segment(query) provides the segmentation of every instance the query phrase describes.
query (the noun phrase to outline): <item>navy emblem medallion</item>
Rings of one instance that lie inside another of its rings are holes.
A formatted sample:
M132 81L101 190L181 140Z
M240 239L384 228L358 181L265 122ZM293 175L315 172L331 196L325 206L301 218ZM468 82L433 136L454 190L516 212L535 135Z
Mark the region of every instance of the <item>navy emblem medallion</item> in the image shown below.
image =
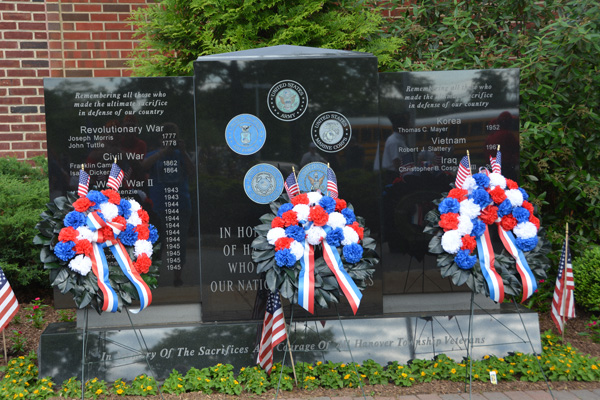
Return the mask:
M323 151L331 153L340 151L347 146L350 141L352 133L351 125L348 119L340 113L333 111L329 111L318 116L313 122L311 129L311 136L314 143L317 147Z
M271 87L267 97L267 104L270 111L277 119L284 121L293 121L301 117L307 109L308 103L308 96L304 88L297 82L290 80L282 80Z
M284 186L284 181L281 172L275 167L269 164L262 163L254 166L248 170L244 178L244 189L248 197L253 201L260 204L268 204L276 199L282 194Z
M259 118L250 114L240 114L231 119L227 125L225 135L226 141L229 147L236 153L242 155L250 155L255 153L262 148L266 140L266 128Z
M308 192L320 190L323 193L327 193L327 165L320 162L313 162L306 165L299 171L297 180L300 192Z

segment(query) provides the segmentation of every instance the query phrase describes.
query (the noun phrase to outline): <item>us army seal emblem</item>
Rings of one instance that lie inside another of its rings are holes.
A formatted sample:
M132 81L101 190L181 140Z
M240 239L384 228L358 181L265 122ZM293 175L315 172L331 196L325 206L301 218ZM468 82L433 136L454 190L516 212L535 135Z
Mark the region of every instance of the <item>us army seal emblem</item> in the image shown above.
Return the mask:
M267 104L272 114L278 119L284 121L292 121L301 117L306 110L308 103L308 97L304 88L297 82L290 80L283 80L272 86L268 94Z
M350 123L344 115L334 111L329 111L318 116L314 121L312 125L311 132L312 139L315 145L323 151L332 153L342 150L350 141L352 132Z
M230 120L227 125L225 135L228 146L235 152L241 155L248 155L253 154L260 150L266 141L266 130L264 125L260 119L253 115L249 114L240 114Z
M260 204L268 204L278 198L283 191L283 187L284 183L282 173L276 168L270 164L262 163L254 166L246 173L244 180L244 189L248 197L253 201Z

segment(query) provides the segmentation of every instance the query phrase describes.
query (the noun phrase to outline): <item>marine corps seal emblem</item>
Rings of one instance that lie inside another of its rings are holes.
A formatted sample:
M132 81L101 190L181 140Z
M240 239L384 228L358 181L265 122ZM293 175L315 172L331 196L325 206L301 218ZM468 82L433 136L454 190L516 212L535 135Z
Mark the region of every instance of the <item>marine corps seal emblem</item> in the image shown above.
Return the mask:
M323 151L332 153L342 150L350 141L352 132L350 123L346 117L340 113L334 111L330 111L322 114L317 117L312 124L311 133L312 139L315 145Z

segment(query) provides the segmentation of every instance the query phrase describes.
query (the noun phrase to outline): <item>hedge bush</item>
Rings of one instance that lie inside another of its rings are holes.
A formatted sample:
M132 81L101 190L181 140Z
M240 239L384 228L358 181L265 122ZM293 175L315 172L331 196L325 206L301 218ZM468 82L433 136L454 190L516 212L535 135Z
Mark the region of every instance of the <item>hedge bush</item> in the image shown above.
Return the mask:
M596 312L600 312L600 246L594 246L585 250L581 256L572 260L575 285L575 290L574 294L576 304L584 308L589 311Z

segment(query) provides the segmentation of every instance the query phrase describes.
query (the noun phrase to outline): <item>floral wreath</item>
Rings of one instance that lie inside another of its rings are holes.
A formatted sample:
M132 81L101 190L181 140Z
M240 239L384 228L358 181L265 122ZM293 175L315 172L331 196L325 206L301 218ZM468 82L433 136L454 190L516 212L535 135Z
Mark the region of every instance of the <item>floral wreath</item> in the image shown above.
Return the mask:
M537 280L546 278L548 263L546 255L550 251L547 241L541 240L540 220L534 215L534 207L529 201L529 195L513 181L506 178L498 172L489 172L484 168L483 172L467 176L460 188L452 188L443 199L437 201L438 209L430 211L426 217L428 224L424 231L434 235L429 244L430 253L438 254L437 264L441 269L442 277L451 277L454 284L459 285L466 283L476 293L484 293L496 302L502 302L505 294L515 295L522 290L523 295L522 302L527 299L537 290ZM497 225L497 231L507 253L495 254L493 248L488 228Z
M364 225L364 219L355 215L352 206L341 199L325 196L318 191L296 195L288 203L284 197L270 204L272 213L263 215L260 219L263 224L254 228L259 235L253 242L253 260L258 263L257 273L265 273L266 286L274 293L279 290L282 296L304 308L314 314L314 299L322 308L328 308L329 303L338 303L338 297L344 293L356 315L364 288L374 272L374 267L379 261L375 248L375 240L369 237L369 231Z
M90 304L100 313L104 311L115 312L121 310L122 305L130 305L134 299L140 301L140 307L130 311L137 313L149 305L152 300L151 288L157 287L158 266L152 264L151 258L158 239L157 229L149 222L149 215L136 200L121 198L118 192L112 189L107 189L102 191L92 190L80 197L71 192L65 197L59 197L47 205L48 210L42 213L42 221L35 227L41 232L36 237L36 243L42 245L41 258L45 268L50 270L51 284L64 294L71 292L78 307L83 308ZM109 248L117 265L109 265L105 252L105 248Z

